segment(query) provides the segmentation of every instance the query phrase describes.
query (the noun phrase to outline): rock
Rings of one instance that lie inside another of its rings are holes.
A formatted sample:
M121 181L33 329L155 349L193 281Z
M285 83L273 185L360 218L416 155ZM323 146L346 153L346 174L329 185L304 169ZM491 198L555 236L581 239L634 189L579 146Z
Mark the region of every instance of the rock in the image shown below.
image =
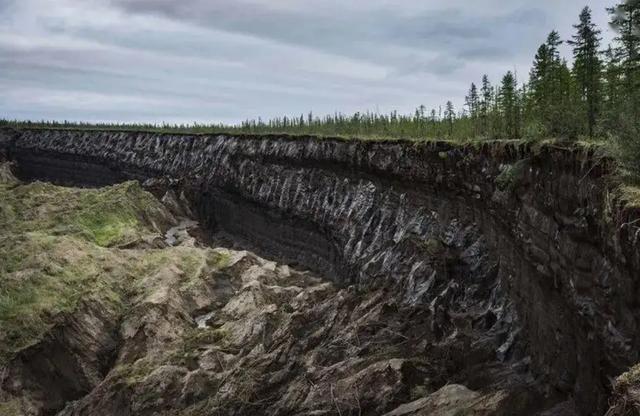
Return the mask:
M15 186L19 184L19 180L15 177L12 171L12 164L6 162L2 162L0 159L0 186Z
M474 415L507 415L500 408L505 396L502 391L483 396L479 393L470 390L463 386L452 384L446 386L426 397L400 406L392 411L385 414L384 416L442 416Z

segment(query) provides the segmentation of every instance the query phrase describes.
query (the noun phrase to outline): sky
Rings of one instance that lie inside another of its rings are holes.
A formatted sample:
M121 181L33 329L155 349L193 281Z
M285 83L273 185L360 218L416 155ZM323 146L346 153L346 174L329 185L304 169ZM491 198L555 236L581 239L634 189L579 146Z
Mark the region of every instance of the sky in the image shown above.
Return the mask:
M100 122L236 123L244 120L312 112L316 115L369 111L410 113L421 104L434 109L451 99L459 110L471 82L478 83L485 72L495 84L507 70L516 70L519 80L526 80L535 51L551 30L557 29L565 40L571 36L581 8L589 5L607 43L613 36L607 25L606 0L401 0L0 0L0 119L61 120ZM571 53L565 45L564 55L569 58Z

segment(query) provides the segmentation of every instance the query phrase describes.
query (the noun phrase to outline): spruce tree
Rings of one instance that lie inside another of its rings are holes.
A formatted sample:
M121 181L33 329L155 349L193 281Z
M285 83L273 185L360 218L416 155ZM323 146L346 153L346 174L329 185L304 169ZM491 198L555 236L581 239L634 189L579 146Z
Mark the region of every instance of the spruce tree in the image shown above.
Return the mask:
M477 115L479 104L479 98L477 88L475 84L476 83L472 83L469 90L469 94L465 97L466 105L468 109L470 117L473 117Z
M601 100L601 78L602 66L599 51L601 39L600 32L592 21L591 10L586 6L582 11L579 17L579 23L574 26L576 33L568 43L573 46L573 52L574 60L573 71L580 97L580 102L583 108L582 111L586 120L588 136L593 137L596 122L600 108Z
M476 85L472 83L468 94L465 98L465 105L467 106L471 123L473 137L478 134L477 127L477 121L479 114L479 108L480 104L478 92Z
M551 97L551 92L552 86L550 86L552 61L550 52L546 43L539 46L535 56L530 75L529 85L530 85L530 107L532 111L532 117L535 122L546 128L549 108Z
M502 118L500 113L502 93L501 92L500 87L494 87L492 90L491 98L492 96L490 117L491 121L491 129L490 137L496 139L501 138L503 129L502 126Z
M492 88L491 84L487 75L485 74L482 78L481 96L480 107L480 115L482 134L486 136L489 131L489 124L488 119L491 108L492 94Z
M512 72L508 71L503 78L500 90L500 111L503 121L501 124L504 131L504 137L511 139L515 139L519 138L519 110L517 84L516 78Z
M576 109L580 107L580 96L577 85L566 60L563 59L560 65L557 69L557 82L555 92L552 119L553 126L552 131L555 135L566 138L575 138L579 135L581 120L580 116Z
M619 140L622 160L626 162L628 167L640 172L640 0L626 0L608 9L611 16L610 25L617 31L618 35L615 39L617 44L613 50L615 60L620 70L620 81L621 88L618 101L617 115L612 115L611 124ZM606 70L608 79L615 70L614 64L608 63L611 67Z
M571 96L572 81L566 77L568 69L565 62L561 61L558 47L562 44L558 32L554 30L549 34L545 43L538 48L530 74L530 102L528 107L533 109L533 121L543 127L542 133L547 134L563 136L573 131L567 125L568 100Z
M453 124L455 117L455 110L452 102L451 101L447 101L446 105L445 114L445 118L448 126L449 136L450 138L453 134Z
M610 25L617 31L618 35L615 40L619 43L615 50L623 66L627 80L630 86L634 79L640 65L640 0L627 0L607 9L611 17Z
M603 91L603 121L607 130L615 130L616 126L616 121L619 117L623 104L623 100L622 69L617 55L610 44L604 52Z

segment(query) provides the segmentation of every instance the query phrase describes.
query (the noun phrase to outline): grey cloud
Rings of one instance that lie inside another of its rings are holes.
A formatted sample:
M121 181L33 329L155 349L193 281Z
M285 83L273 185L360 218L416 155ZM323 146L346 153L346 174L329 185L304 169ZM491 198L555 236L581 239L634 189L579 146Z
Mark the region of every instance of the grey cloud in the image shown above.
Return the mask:
M582 6L581 0L539 0L534 4L527 0L480 0L470 3L465 0L450 0L446 9L432 1L407 0L396 4L381 0L320 0L313 2L250 0L57 0L57 9L44 10L49 0L0 1L0 86L5 93L0 96L0 117L57 118L97 120L184 121L238 121L248 118L295 114L312 110L317 114L380 109L384 111L395 109L408 112L422 103L433 108L451 98L459 108L469 83L487 72L496 83L505 71L516 67L519 73L526 73L536 48L550 30L558 26L568 32ZM2 35L16 37L3 43ZM71 102L76 99L84 103L81 107ZM127 105L128 96L134 104Z
M8 15L9 14L11 9L14 5L15 4L15 0L0 0L0 21L2 21L4 17Z
M468 60L505 59L524 50L532 49L537 41L532 36L548 18L541 9L526 7L504 12L488 17L480 17L464 10L453 8L423 11L406 15L401 8L374 8L370 10L338 10L335 14L311 13L306 10L285 11L239 2L202 1L178 2L162 0L158 1L114 0L116 4L129 12L155 14L208 27L318 50L327 53L352 57L376 63L385 63L395 67L396 72L406 72L410 67L435 74L441 74L448 70L448 64L435 64L431 58L423 58L424 64L414 65L408 63L416 53L449 54Z

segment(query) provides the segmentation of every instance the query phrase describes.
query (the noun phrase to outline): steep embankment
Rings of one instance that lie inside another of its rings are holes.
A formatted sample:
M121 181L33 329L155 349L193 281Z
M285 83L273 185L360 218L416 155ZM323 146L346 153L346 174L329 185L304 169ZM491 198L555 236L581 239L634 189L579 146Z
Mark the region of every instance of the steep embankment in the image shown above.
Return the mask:
M539 395L523 367L518 373L508 365L493 362L491 345L484 346L484 354L467 358L464 354L469 338L482 337L482 330L470 328L439 342L434 335L428 308L402 304L401 294L382 289L360 291L353 288L337 288L330 282L242 251L205 247L188 234L198 235L195 222L175 219L185 213L170 192L160 202L133 181L99 189L64 188L45 183L23 184L13 177L6 164L0 164L0 321L0 414L4 416L77 415L103 416L294 414L419 414L506 414L527 412ZM483 387L479 393L452 381ZM472 371L463 364L476 363ZM480 378L475 372L484 369Z
M466 357L477 361L457 363L466 368L479 365L483 372L491 362L516 372L533 374L543 407L573 397L582 414L600 414L606 407L610 380L637 360L640 344L636 281L640 268L637 221L640 210L626 207L613 194L607 179L611 161L597 158L586 150L508 143L490 143L474 146L458 146L440 142L422 143L344 141L337 139L267 137L191 136L114 132L43 131L3 131L0 146L18 165L23 178L44 178L63 183L97 185L125 180L163 177L186 194L209 230L227 233L251 247L285 261L302 264L342 284L357 283L366 290L389 285L404 305L426 307L433 343L471 330Z

